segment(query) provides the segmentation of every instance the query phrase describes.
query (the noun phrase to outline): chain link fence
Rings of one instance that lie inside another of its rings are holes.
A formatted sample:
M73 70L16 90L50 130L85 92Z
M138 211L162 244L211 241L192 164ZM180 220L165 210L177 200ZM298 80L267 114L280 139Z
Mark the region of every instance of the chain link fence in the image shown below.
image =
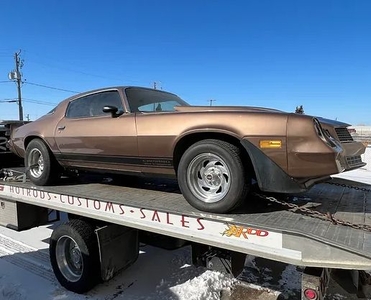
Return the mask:
M352 126L354 127L349 127L348 130L352 136L355 141L357 141L361 142L366 146L370 146L371 148L371 126Z
M371 135L352 135L353 139L356 141L361 142L367 147L371 147Z

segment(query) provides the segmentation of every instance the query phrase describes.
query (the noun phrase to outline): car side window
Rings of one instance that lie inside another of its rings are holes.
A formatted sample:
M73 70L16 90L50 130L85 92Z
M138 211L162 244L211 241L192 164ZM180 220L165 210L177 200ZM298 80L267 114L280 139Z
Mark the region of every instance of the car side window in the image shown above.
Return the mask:
M103 106L113 106L117 107L119 111L123 109L121 98L118 91L108 91L106 92L98 93L79 98L71 102L68 107L66 114L66 118L81 118L101 116L106 115L110 115L103 112Z
M113 106L118 108L118 111L123 111L123 107L121 98L118 92L119 91L109 91L100 93L91 96L92 98L90 102L90 116L99 116L106 115L108 114L103 112L103 107L106 106Z
M89 108L90 104L89 104L91 96L86 96L77 99L69 103L69 105L67 109L66 116L68 118L80 118L89 117Z

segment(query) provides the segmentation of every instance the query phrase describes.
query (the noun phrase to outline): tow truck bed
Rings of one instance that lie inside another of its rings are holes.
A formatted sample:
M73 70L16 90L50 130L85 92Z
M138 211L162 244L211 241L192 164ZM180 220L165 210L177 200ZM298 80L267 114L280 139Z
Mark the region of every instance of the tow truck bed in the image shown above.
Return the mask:
M98 182L80 183L66 182L58 186L46 187L37 187L28 182L22 183L0 182L0 200L15 201L32 204L148 231L162 234L209 245L297 265L319 267L365 270L371 269L371 232L342 225L334 225L328 220L307 216L300 212L291 211L280 205L268 202L257 197L248 198L244 207L232 214L218 215L198 211L190 206L179 192L176 182L168 180L147 180L139 179L134 182L126 183L126 186ZM323 183L317 185L307 193L291 197L289 201L298 205L318 204L314 209L324 213L329 212L337 218L353 223L371 225L371 193ZM334 182L344 183L369 188L369 186L339 179L333 179Z

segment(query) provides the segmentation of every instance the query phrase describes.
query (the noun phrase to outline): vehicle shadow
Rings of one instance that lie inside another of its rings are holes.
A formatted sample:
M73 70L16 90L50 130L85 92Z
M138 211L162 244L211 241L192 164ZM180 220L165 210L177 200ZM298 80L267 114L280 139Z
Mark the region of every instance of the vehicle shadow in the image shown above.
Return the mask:
M181 193L178 185L177 180L168 178L155 178L138 176L128 175L107 174L87 173L83 173L78 175L72 175L63 177L58 181L58 185L64 186L69 185L94 184L106 184L119 187L124 187L167 192L179 194Z

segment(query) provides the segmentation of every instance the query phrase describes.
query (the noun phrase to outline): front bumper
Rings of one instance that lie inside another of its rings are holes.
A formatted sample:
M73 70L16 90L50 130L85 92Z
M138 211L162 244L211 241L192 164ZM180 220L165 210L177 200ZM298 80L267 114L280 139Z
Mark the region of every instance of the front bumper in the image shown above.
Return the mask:
M360 142L353 142L349 143L345 143L341 144L341 145L343 149L342 155L338 159L340 167L339 173L341 172L348 171L362 167L366 165L367 164L362 161L362 159L361 155L365 153L365 146Z

